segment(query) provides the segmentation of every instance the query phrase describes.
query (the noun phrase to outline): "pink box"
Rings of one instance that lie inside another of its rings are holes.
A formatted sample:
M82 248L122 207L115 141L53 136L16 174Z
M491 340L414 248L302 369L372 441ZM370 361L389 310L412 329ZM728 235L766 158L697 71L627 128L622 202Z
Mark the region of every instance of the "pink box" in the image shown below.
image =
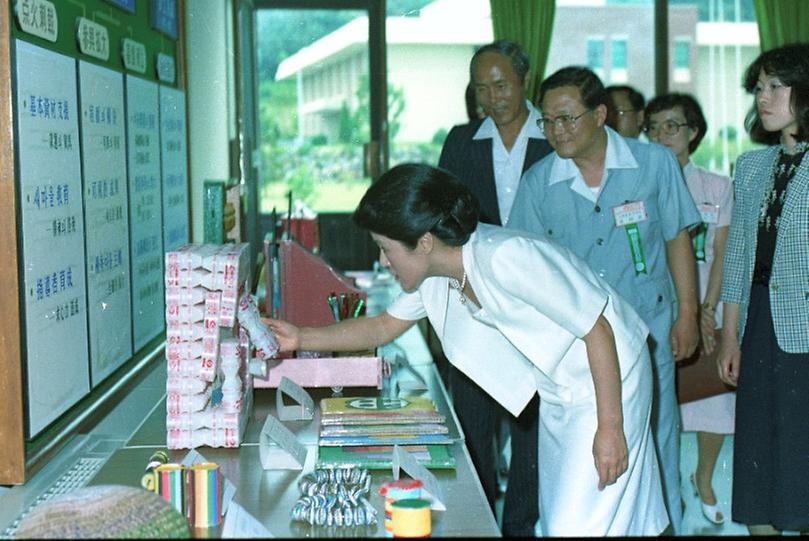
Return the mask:
M269 369L268 379L264 380L254 377L252 385L256 388L277 388L283 376L293 381L302 387L371 387L382 388L382 366L381 357L328 357L324 358L289 358L281 360L280 364Z

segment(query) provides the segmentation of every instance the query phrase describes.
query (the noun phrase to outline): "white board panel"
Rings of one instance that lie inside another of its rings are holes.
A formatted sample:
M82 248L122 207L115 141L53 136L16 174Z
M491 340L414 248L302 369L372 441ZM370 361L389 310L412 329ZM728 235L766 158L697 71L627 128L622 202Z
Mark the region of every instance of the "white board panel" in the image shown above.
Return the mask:
M23 301L25 316L25 352L29 435L34 436L89 392L89 374L84 232L76 74L75 60L17 39L15 56L19 171L23 249Z
M165 325L164 300L162 214L159 126L159 109L158 84L127 74L126 81L128 177L129 189L131 267L133 338L135 352L163 330Z
M164 252L172 251L183 244L188 243L190 238L189 215L189 200L187 174L186 145L185 100L184 92L171 87L160 86L160 112L163 209Z
M123 77L121 73L83 61L79 61L79 89L81 116L82 163L84 186L88 304L91 378L94 387L132 356L128 208L126 166L126 143Z

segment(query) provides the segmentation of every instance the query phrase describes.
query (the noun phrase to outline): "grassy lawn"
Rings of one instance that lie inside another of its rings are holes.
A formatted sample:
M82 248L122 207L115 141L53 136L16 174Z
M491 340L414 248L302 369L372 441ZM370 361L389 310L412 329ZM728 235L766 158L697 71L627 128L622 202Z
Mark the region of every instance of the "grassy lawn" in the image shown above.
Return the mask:
M326 183L318 184L311 201L307 203L310 208L318 212L352 212L371 182L365 181L334 183ZM287 195L289 189L286 183L274 182L264 187L260 199L260 212L268 214L272 212L274 205L278 213L286 212L288 204Z

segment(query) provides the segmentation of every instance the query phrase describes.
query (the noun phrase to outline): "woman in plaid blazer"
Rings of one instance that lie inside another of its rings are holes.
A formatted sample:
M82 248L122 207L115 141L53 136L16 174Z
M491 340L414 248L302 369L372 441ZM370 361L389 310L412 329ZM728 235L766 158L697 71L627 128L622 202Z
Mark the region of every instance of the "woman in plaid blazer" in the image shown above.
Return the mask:
M790 45L762 53L746 71L744 87L756 97L746 122L753 141L771 145L767 148L746 153L738 157L734 184L735 202L726 249L721 299L724 303L724 327L718 362L721 379L737 387L732 508L733 520L747 524L751 533L777 533L783 529L809 531L809 157L805 157L809 142L809 45Z

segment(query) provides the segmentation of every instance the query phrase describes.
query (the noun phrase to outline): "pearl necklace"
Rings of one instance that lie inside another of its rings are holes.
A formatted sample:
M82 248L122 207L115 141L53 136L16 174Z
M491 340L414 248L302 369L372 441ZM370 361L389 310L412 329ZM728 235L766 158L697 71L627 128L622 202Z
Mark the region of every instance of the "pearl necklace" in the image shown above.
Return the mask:
M464 271L460 285L456 279L452 279L451 284L453 288L459 292L459 301L461 304L465 304L466 298L463 292L465 288L467 281L467 275L466 271Z

